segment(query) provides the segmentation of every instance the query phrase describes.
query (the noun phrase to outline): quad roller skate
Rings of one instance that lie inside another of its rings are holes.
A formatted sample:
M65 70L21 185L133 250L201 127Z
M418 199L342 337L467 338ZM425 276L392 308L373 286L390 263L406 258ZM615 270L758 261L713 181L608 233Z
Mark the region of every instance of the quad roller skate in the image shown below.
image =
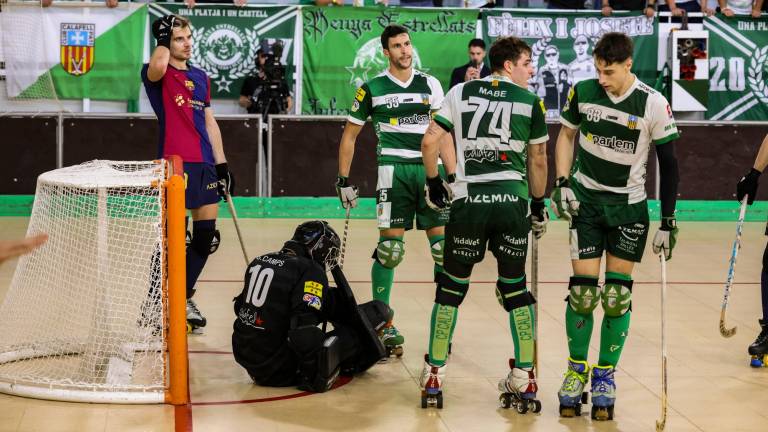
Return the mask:
M559 403L560 401L559 411L560 417L576 417L581 416L581 412L582 404L587 404L587 394L584 390L590 369L586 361L580 361L568 358L568 368L565 374L565 378L558 393Z
M403 356L403 349L404 338L390 320L382 329L379 334L380 339L385 348L387 357L395 356L399 358Z
M748 351L751 356L750 366L755 367L764 367L768 366L768 321L760 319L759 322L762 329L755 341L749 346Z
M519 414L524 414L530 411L538 414L541 410L541 402L535 398L538 388L532 368L529 370L515 367L515 359L509 359L509 365L511 370L506 378L499 381L498 388L502 393L499 397L501 407L506 409L513 407Z
M434 407L439 409L443 409L443 394L442 396L443 381L445 374L446 365L440 366L436 366L429 363L429 357L425 353L425 363L420 377L421 397L421 408Z
M202 334L202 328L206 326L207 322L206 318L202 315L195 302L191 299L187 299L186 306L187 334Z
M616 396L616 386L614 376L615 370L613 366L603 366L595 365L592 367L591 388L591 400L592 404L591 415L591 419L600 421L607 420L613 420L614 414L614 407Z

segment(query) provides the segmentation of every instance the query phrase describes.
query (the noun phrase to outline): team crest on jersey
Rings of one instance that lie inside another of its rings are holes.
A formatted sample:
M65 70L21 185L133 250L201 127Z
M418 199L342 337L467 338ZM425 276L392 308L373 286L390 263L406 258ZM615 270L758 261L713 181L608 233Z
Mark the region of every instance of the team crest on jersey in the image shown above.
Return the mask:
M627 127L632 130L637 129L638 121L638 117L633 115L629 115L628 118L627 123Z
M95 24L71 23L62 23L60 29L60 63L65 71L69 74L76 76L84 75L92 69L95 55Z
M422 104L426 105L430 105L429 96L431 95L427 94L421 94L421 98Z
M358 100L354 100L352 105L351 110L352 112L356 112L359 110L360 106L360 104Z
M192 91L195 89L194 82L190 80L185 80L184 83L186 88Z

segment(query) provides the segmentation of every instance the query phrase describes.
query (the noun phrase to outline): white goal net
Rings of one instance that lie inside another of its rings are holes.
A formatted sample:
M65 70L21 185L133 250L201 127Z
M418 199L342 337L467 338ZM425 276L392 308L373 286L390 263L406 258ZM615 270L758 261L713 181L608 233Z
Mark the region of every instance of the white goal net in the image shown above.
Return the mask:
M118 162L97 160L48 172L39 177L28 234L48 233L49 241L33 253L20 259L9 290L0 309L0 391L38 398L95 402L145 403L162 402L166 387L165 298L164 183L166 171L164 162Z

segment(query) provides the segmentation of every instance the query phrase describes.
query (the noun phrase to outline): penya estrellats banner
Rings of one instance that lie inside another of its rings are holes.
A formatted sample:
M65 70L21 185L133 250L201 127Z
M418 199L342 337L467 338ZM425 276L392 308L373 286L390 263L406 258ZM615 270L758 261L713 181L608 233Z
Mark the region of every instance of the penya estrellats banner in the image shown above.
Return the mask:
M348 8L306 7L302 9L303 27L303 93L302 114L343 115L348 112L358 87L387 69L388 61L383 52L380 39L383 29L390 24L400 24L408 29L413 45L413 68L438 78L447 93L451 70L468 62L467 47L470 40L476 37L478 11L461 9L403 9L369 7L361 8Z
M291 90L295 84L294 74L295 70L294 57L297 12L298 6L250 6L238 7L231 4L199 4L191 9L182 3L150 3L149 8L150 22L164 15L175 14L190 19L193 41L192 64L204 70L209 76L211 83L211 98L226 99L238 98L245 79L256 73L255 62L259 48L272 49L277 41L282 47L279 60L284 69L285 80ZM151 47L155 43L153 37Z
M598 12L544 11L517 11L493 9L482 11L483 35L488 46L499 37L516 36L526 41L532 47L532 59L535 71L534 76L529 82L529 89L543 99L549 119L557 119L571 87L582 80L596 78L596 73L592 56L592 49L603 34L609 32L624 32L634 41L634 50L632 71L644 82L653 86L657 77L658 39L658 22L636 13L618 12L609 17L604 17Z
M709 56L710 78L707 112L707 120L729 120L768 121L768 16L764 15L760 18L755 19L749 16L737 16L729 18L721 15L705 18L704 28L709 31Z

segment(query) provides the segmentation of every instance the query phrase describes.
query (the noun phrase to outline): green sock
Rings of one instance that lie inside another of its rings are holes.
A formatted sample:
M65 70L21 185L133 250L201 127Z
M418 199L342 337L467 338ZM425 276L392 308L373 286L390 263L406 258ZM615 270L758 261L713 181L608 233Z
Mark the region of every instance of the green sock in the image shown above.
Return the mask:
M438 273L442 272L444 245L437 246L435 244L445 239L445 235L434 235L432 236L428 236L428 240L430 245L430 252L435 263L434 267L433 274L436 277Z
M452 306L442 305L435 303L432 310L430 328L429 357L429 363L438 366L443 366L446 362L448 355L449 347L456 325L458 312L458 308Z
M533 305L517 308L509 312L509 324L514 346L515 358L515 367L528 368L533 366L535 344L534 346L535 334L535 313ZM526 277L523 276L515 279L509 279L500 277L497 279L507 283L518 283ZM520 291L521 294L526 291Z
M378 260L374 259L371 271L372 283L372 292L374 300L379 300L387 304L389 304L391 290L393 285L394 275L394 269L387 268L381 265Z
M601 337L600 350L598 363L601 367L610 365L615 367L618 363L620 357L627 337L630 324L631 311L627 311L624 315L618 316L604 316L601 327ZM631 276L626 274L611 272L606 272L606 279L612 279L631 280Z
M586 361L594 323L594 317L593 312L586 314L580 314L574 311L569 304L566 307L565 321L566 323L566 331L570 356L575 360ZM593 278L597 284L597 277L587 276L578 276L581 277L588 277Z

